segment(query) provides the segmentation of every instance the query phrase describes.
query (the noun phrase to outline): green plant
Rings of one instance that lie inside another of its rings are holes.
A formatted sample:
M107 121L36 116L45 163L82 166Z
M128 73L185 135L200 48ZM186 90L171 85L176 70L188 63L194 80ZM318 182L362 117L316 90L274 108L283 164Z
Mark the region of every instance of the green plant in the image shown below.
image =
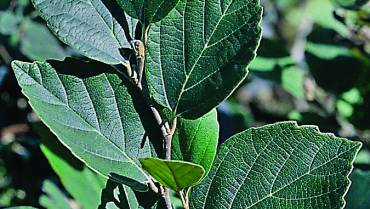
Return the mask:
M61 40L92 60L68 58L63 61L51 61L29 63L14 61L12 66L22 91L41 120L77 158L94 171L110 181L97 179L90 186L101 190L102 184L107 186L102 193L100 208L172 208L171 193L177 192L184 208L343 208L345 194L348 189L353 160L361 145L333 135L320 133L315 126L299 126L293 122L284 122L247 130L232 137L217 150L218 132L217 114L215 108L231 94L247 76L247 65L254 59L261 35L260 25L262 10L258 0L213 1L173 0L132 1L116 0L123 10L121 18L113 16L106 7L107 1L93 0L64 1L56 0L32 0L34 5L50 28ZM48 197L43 198L43 205L49 205L60 200L59 204L65 205L63 194L48 181L43 185ZM45 154L65 184L72 184L63 172L62 162L43 148ZM74 174L78 180L84 175L94 176L90 170L84 167ZM84 199L76 187L67 187L76 199ZM112 204L103 204L107 198ZM83 200L83 207L90 206ZM148 195L154 200L148 202Z

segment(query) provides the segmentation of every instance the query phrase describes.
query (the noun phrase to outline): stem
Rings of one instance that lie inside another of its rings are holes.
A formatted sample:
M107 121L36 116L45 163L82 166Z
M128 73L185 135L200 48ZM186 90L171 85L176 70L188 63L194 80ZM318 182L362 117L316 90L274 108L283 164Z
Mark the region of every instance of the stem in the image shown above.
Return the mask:
M148 176L147 178L150 189L155 193L159 193L159 189L158 188L154 183L151 176Z
M172 121L172 125L170 129L166 129L166 134L167 136L165 137L166 143L165 141L166 145L165 147L166 153L166 160L171 160L172 141L173 135L176 129L177 123L177 118L174 118L173 123Z
M134 81L137 85L140 90L143 91L142 82L145 66L145 49L149 27L146 27L144 30L143 41L135 40L131 42L132 48L134 49L137 62L136 70L137 74ZM158 110L154 106L150 106L151 110L157 122L160 126L164 138L165 160L171 160L171 148L173 135L175 131L177 124L177 118L173 119L171 127L168 122L163 120ZM161 186L159 190L156 186L149 175L148 180L149 187L156 193L161 193L165 201L166 207L168 209L173 209L171 200L170 195L170 191L168 188L164 188L164 191ZM130 66L127 68L131 70Z
M179 194L181 198L182 204L184 208L185 209L189 209L189 204L188 199L186 193L187 192L184 192L183 190L179 192Z
M165 188L165 190L163 198L164 198L167 209L173 209L171 200L169 190L168 188Z
M166 129L166 125L169 126L168 123L165 125L164 126L165 133L164 131L163 133L165 137L165 159L167 160L171 160L171 154L172 148L171 150L172 145L172 141L173 135L175 131L177 124L177 118L174 118L172 125L170 129ZM168 209L172 209L172 205L169 190L168 188L165 188L164 197L166 205L166 206Z

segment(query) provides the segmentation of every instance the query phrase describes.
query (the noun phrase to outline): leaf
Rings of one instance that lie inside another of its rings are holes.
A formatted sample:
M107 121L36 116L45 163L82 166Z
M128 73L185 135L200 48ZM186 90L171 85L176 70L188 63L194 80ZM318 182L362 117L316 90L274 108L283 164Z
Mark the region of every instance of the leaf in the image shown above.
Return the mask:
M147 77L150 93L157 102L171 111L174 115L181 116L187 119L196 119L207 113L228 97L246 76L248 71L246 67L255 56L255 52L261 36L260 22L262 10L258 0L241 0L229 1L203 0L199 1L181 0L175 9L161 21L151 26L147 46Z
M27 20L22 23L21 29L22 31L21 41L21 45L20 49L22 53L26 55L29 59L34 60L38 60L43 61L49 59L54 59L63 60L66 56L63 49L56 38L53 36L46 26L32 21L31 20Z
M290 93L294 96L298 98L302 98L305 96L304 83L304 71L298 67L294 66L290 67L288 67L284 69L283 68L281 80L282 86L286 91Z
M345 139L336 137L331 134L321 134L315 126L303 126L299 127L293 122L284 122L257 128L253 128L232 137L222 145L209 174L200 185L194 187L190 195L190 208L197 209L241 208L245 209L286 208L343 208L344 204L343 197L349 186L348 176L352 168L352 162L361 145L360 143L349 141Z
M47 179L43 184L42 189L43 191L46 195L41 196L39 201L40 205L48 209L72 209L68 202L67 198L57 186Z
M205 172L203 168L199 165L183 161L169 160L165 160L153 158L144 158L140 160L143 168L152 176L163 185L173 190L178 192L185 188L188 188L198 183L204 175Z
M37 209L37 208L29 206L18 206L16 207L10 207L6 209Z
M130 46L126 38L124 31L115 18L111 15L109 11L105 6L101 0L77 0L71 1L49 0L32 0L35 7L42 17L47 23L48 27L55 33L60 40L69 45L87 57L110 64L118 64L127 62L121 55L119 51L120 48L129 48Z
M350 35L350 33L346 25L337 20L333 14L333 12L335 8L331 1L315 0L310 0L307 4L307 5L304 11L306 17L309 17L314 20L315 24L317 24L323 27L332 29L336 31L340 34L345 37Z
M47 125L63 144L71 150L73 154L93 169L106 177L118 182L128 184L138 190L146 190L146 176L137 159L151 156L151 148L148 141L144 135L145 132L132 97L138 97L129 85L117 75L110 66L95 61L84 62L72 59L68 59L63 62L55 61L27 63L17 61L13 62L12 66L23 92L29 100L30 104L43 122Z
M368 171L364 171L357 169L351 174L351 178L352 183L347 195L346 196L346 209L366 209L370 208L370 201L369 197L370 195L370 172Z
M205 173L207 174L213 162L216 153L219 135L219 125L217 119L217 110L212 110L211 112L200 118L196 120L179 119L177 128L175 133L173 137L172 152L172 158L175 160L180 160L187 161L201 165L205 169Z
M348 9L355 10L359 10L360 8L370 2L368 1L370 0L332 0L333 3L338 6L341 7Z
M157 22L164 18L177 4L180 0L146 0L116 0L118 3L124 10L126 12L131 16L139 20L146 25Z
M20 21L20 18L16 16L17 15L10 11L0 11L0 34L6 35L10 35L17 32L18 30L18 25Z
M56 137L51 133L47 127L40 123L33 126L34 128L41 137L42 144L40 148L47 159L55 172L56 172L65 188L84 209L94 209L98 208L102 191L107 181L107 180L93 172L80 161L72 155L70 151L60 143Z

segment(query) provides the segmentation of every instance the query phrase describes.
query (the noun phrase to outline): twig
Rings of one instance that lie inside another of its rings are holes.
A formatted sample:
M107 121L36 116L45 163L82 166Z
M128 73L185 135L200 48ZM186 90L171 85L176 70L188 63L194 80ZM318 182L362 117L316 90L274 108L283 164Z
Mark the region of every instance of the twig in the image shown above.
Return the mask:
M172 145L172 141L173 135L176 129L177 123L177 118L175 117L172 123L170 130L166 129L165 138L165 148L166 154L165 159L167 160L171 160L171 154L172 148L171 150ZM168 209L172 209L172 205L169 192L170 192L168 188L165 188L165 194L164 198L165 200L166 206ZM167 122L168 126L170 125Z
M154 183L151 176L147 176L148 183L151 190L155 193L159 193L159 189L158 188Z
M184 193L184 190L181 190L179 193L179 194L181 198L181 199L184 209L189 209L189 202L185 191Z
M172 140L174 134L176 129L177 123L177 118L174 118L173 122L172 123L171 128L166 130L167 137L165 138L166 140L166 160L171 160Z
M136 64L136 70L132 71L130 66L126 66L129 72L133 75L132 73L137 72L134 81L137 85L140 90L143 91L142 82L145 66L145 44L147 40L147 33L149 28L145 28L143 38L144 43L139 40L133 40L131 43L133 50L134 48L137 63ZM165 159L170 161L171 157L171 148L173 135L175 131L177 123L177 117L172 121L171 128L168 122L163 120L158 110L151 104L151 110L155 118L161 129L164 139ZM148 183L150 188L156 193L160 192L165 200L165 202L167 209L172 209L172 203L170 197L170 192L168 188L164 188L160 187L160 191L158 189L155 185L150 177L148 177Z

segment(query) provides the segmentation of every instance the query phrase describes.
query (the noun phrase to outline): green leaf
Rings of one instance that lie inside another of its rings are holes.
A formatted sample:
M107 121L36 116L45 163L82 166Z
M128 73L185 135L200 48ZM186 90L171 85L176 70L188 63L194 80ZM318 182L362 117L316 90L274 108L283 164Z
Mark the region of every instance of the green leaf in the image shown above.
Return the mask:
M370 2L368 1L370 0L330 0L337 6L342 7L347 9L356 10L360 9L360 8Z
M43 184L42 189L45 194L40 197L39 201L40 205L48 209L72 209L68 202L67 198L59 188L49 180L45 180Z
M370 197L369 199L370 193L370 171L364 171L357 169L351 174L350 178L352 182L351 187L350 187L345 199L346 201L346 209L366 209L370 208Z
M94 209L98 208L102 191L104 188L107 181L102 176L98 175L85 166L82 162L72 155L70 151L59 142L57 138L53 135L47 127L40 123L34 125L34 128L41 137L42 144L40 148L47 159L55 172L56 172L65 188L84 209Z
M188 188L198 183L203 177L205 172L203 168L199 165L187 162L174 160L165 160L153 158L144 158L139 160L140 161L144 169L159 182L163 185L177 192L183 189Z
M194 209L245 208L243 209L290 208L324 208L331 209L344 207L343 197L349 186L348 176L352 168L352 162L361 145L360 143L349 141L345 139L336 137L331 134L321 134L315 126L303 126L299 127L293 122L284 122L257 128L253 128L232 137L222 145L209 174L200 185L194 187L190 195L190 208Z
M66 56L63 49L58 41L48 29L46 26L30 20L27 20L22 23L21 29L22 31L20 51L30 59L33 60L38 60L43 61L49 59L54 59L63 60Z
M180 115L187 119L196 119L207 113L228 97L246 76L248 71L246 67L255 56L255 52L261 36L260 22L262 10L258 0L241 0L229 1L203 0L197 1L181 0L173 11L161 21L151 26L147 46L147 78L150 91L153 97L158 103L171 111L175 115Z
M333 12L335 8L331 1L325 0L326 1L320 0L311 0L307 2L307 4L306 8L304 11L306 18L308 17L313 19L315 23L326 28L329 28L334 30L341 34L343 36L349 36L350 34L348 29L345 24L343 24L339 21L337 20L333 14Z
M68 59L63 62L56 61L27 63L16 61L11 63L19 83L30 104L43 122L49 127L62 143L66 146L81 160L97 172L120 183L125 183L132 186L138 190L146 189L146 176L137 159L151 156L151 148L149 142L146 138L144 129L137 111L138 106L133 103L133 96L136 101L139 97L131 87L120 78L110 66L95 61L85 62L72 59Z
M42 18L46 20L48 26L57 36L60 40L69 45L84 55L93 59L110 64L118 64L127 62L121 55L119 51L120 48L129 48L130 46L126 38L124 31L115 18L110 13L101 0L79 0L71 1L49 0L32 0L35 7L39 12Z
M197 164L201 165L205 170L207 174L213 162L216 153L219 135L219 125L217 119L217 110L212 110L211 112L200 118L196 120L179 119L177 128L175 133L173 137L172 152L172 156L174 160L179 160L188 161Z
M298 98L302 98L305 96L304 85L304 71L301 69L295 66L291 66L284 69L283 68L282 74L281 81L283 88L294 96Z
M18 206L16 207L10 207L6 209L37 209L37 208L29 206Z
M10 11L0 11L0 34L7 35L11 35L12 33L16 33L18 30L18 25L20 21L20 18L16 16L17 15Z
M139 20L146 25L157 22L164 18L176 5L179 1L180 0L151 0L147 1L143 0L116 0L118 3L124 10L126 12L131 16Z

